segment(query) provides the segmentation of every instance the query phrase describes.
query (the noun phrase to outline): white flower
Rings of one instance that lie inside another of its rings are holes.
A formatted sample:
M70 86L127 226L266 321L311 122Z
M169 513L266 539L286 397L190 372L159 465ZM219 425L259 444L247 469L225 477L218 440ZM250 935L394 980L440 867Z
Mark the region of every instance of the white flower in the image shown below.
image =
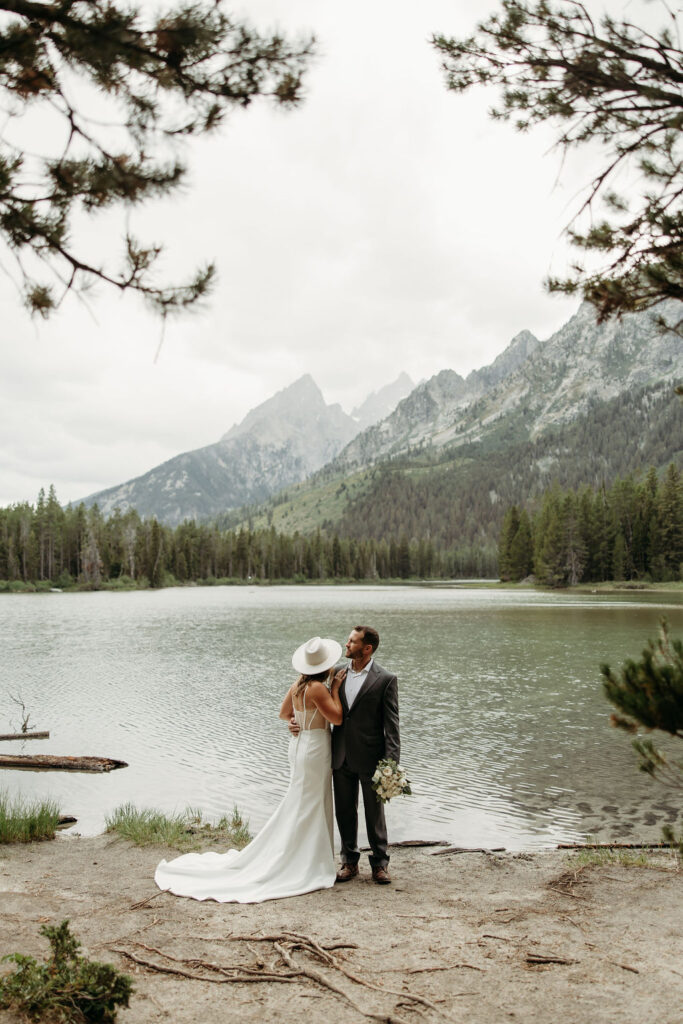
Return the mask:
M372 781L376 783L377 782L378 782L381 776L379 770L376 770L372 777Z
M390 777L393 773L391 767L388 766L382 769L382 774L386 777Z

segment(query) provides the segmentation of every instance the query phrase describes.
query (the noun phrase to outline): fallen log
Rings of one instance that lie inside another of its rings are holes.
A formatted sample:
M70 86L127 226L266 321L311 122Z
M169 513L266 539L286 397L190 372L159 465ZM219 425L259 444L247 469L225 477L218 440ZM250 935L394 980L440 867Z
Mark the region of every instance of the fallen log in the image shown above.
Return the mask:
M405 840L388 843L387 846L393 848L416 848L440 846L448 846L449 841L443 840ZM368 852L371 848L368 846L359 847L360 852Z
M393 842L388 844L391 847L423 847L444 846L448 846L448 841L443 840L405 840Z
M16 733L0 734L0 741L9 741L31 739L49 739L50 735L49 731L38 731L34 732L22 732Z
M67 828L77 823L77 818L71 815L60 815L56 826L58 829Z
M34 755L14 755L0 754L0 768L20 770L47 771L107 772L120 768L128 767L127 762L109 758L90 756Z
M460 854L477 853L490 854L494 853L505 852L505 848L467 848L454 846L450 846L443 849L436 850L429 855L436 856L450 854Z

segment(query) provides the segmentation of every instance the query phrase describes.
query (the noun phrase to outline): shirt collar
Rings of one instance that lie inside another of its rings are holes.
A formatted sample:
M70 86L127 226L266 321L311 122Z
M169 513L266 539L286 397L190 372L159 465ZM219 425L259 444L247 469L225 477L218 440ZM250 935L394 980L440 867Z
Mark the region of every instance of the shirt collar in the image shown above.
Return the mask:
M373 664L374 658L371 658L369 662L358 672L354 671L351 665L349 667L349 671L353 674L359 676L365 674L369 671Z

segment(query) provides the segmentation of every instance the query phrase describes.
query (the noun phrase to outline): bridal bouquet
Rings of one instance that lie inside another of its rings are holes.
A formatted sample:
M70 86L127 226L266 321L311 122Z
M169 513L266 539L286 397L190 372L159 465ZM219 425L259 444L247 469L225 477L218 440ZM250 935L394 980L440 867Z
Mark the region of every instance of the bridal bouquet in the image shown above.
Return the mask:
M403 768L393 759L381 759L372 777L373 788L377 795L377 799L384 803L388 802L394 796L412 794L410 783L406 776Z

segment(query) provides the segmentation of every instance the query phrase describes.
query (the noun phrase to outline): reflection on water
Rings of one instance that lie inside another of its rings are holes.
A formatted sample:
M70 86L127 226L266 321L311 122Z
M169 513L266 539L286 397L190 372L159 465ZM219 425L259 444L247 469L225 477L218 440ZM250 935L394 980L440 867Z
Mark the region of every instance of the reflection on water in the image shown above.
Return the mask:
M8 694L21 695L36 728L51 729L51 741L24 745L29 752L105 755L126 760L131 767L105 776L5 772L0 784L14 791L55 795L63 811L77 815L81 833L101 831L105 813L124 801L171 810L192 805L216 816L238 804L256 829L263 824L287 786L287 733L277 714L283 694L293 679L291 651L313 634L344 638L356 622L372 622L383 637L377 660L398 673L404 761L416 794L388 807L390 838L443 838L467 845L527 848L586 837L657 837L662 823L676 818L664 789L639 773L627 739L607 726L609 708L602 697L598 664L637 655L666 613L675 632L683 627L683 606L668 595L552 595L526 591L412 587L180 588L158 592L6 596L0 602L4 686L0 692L0 726L18 718Z

